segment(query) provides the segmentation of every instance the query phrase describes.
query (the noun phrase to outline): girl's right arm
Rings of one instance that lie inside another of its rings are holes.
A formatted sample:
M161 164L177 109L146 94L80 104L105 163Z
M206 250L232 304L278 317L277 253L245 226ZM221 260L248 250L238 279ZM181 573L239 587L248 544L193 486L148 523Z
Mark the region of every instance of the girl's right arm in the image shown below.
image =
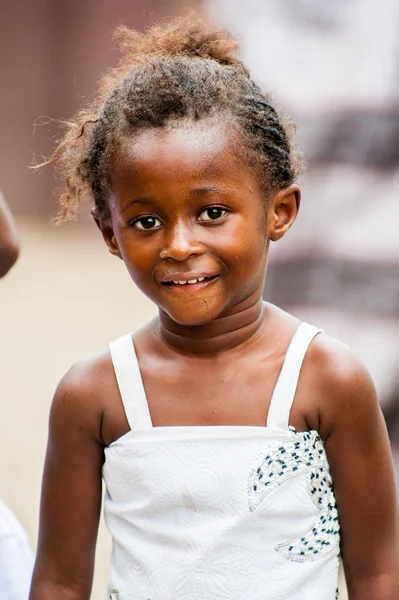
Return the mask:
M51 408L48 444L44 471L41 502L38 550L29 600L89 600L91 591L96 541L101 503L101 472L104 454L101 439L101 429L102 413L94 399L98 399L99 380L92 366L85 364L74 365L58 386Z

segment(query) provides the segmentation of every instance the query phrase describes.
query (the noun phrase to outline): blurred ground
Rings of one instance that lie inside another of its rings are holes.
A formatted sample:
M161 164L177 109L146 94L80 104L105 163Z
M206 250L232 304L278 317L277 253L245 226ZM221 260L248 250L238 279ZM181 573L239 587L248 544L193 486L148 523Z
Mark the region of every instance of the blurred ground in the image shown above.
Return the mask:
M56 228L38 221L25 221L20 224L23 251L19 262L10 274L1 282L0 353L2 379L1 384L0 407L2 418L2 451L0 455L0 467L1 479L0 494L15 512L29 534L33 547L36 546L41 478L47 434L48 411L53 393L60 378L78 357L105 349L109 341L130 330L134 330L156 313L155 307L134 287L126 273L122 262L109 255L94 227L70 227ZM95 579L92 600L106 600L110 541L102 521L101 523L97 552Z

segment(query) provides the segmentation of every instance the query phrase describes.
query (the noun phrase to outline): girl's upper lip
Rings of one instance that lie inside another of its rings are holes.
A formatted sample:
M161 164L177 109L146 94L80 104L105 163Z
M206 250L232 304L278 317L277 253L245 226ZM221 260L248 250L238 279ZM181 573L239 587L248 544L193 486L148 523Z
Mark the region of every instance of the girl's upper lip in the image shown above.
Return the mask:
M169 272L167 277L160 277L158 280L162 283L169 283L175 281L187 281L196 279L201 278L210 278L215 277L219 275L219 273L199 272L178 272L170 274Z

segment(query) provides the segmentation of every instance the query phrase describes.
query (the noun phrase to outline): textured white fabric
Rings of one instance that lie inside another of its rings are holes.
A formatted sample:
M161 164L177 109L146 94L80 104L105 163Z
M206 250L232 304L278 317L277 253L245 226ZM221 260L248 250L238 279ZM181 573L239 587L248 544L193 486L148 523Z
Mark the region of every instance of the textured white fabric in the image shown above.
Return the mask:
M268 427L228 426L163 427L148 428L147 420L131 423L133 429L106 448L103 475L106 486L105 503L105 518L113 540L109 593L111 600L335 600L338 579L339 527L326 454L317 432L296 432L292 428L276 426L287 420L295 391L297 378L307 347L318 330L303 323L293 339L273 399ZM120 393L127 413L132 414L131 405L146 399L137 363L117 362L114 342L113 359L118 381L127 381L133 372L137 375L130 391L126 386ZM288 390L292 397L280 401L283 390Z
M34 557L28 541L27 535L18 521L12 512L2 500L0 500L0 600L27 600L32 576Z

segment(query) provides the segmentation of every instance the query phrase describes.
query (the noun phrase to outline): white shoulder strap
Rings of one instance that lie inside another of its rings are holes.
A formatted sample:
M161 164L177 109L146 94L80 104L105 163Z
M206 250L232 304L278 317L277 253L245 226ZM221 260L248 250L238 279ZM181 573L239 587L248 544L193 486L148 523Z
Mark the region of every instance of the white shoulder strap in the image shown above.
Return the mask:
M307 323L303 322L298 327L289 345L278 380L273 393L268 413L267 422L267 426L271 428L288 429L290 412L295 395L296 390L303 361L309 346L314 337L323 330L321 330Z
M144 387L134 346L132 338L132 334L128 334L110 343L110 352L117 381L127 420L132 430L153 428Z

